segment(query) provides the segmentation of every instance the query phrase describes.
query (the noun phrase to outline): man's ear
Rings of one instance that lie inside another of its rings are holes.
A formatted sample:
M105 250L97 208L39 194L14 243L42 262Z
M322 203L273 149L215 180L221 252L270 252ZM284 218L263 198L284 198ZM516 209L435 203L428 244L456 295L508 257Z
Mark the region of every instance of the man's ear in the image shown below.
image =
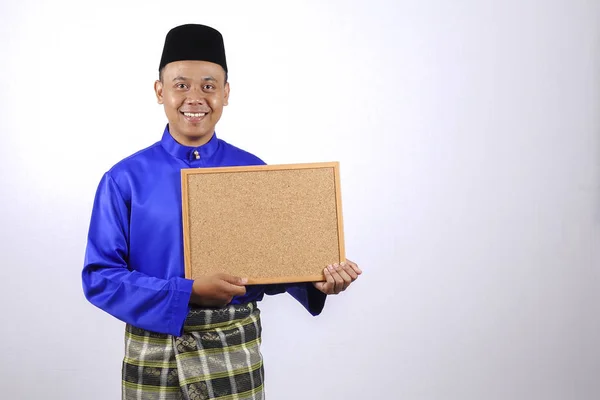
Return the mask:
M229 96L230 92L230 86L228 81L225 85L224 90L224 101L223 105L226 106L228 105Z
M161 81L160 80L156 80L154 84L154 88L157 99L157 101L159 104L163 104L163 85Z

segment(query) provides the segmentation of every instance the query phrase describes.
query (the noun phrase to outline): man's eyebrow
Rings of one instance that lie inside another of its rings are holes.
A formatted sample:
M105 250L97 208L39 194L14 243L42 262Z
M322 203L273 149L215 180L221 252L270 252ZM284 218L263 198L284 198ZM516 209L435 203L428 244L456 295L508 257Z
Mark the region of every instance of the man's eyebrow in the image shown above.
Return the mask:
M178 76L173 79L174 83L176 81L188 81L191 79L183 76ZM208 81L217 82L217 80L212 76L206 76L201 79L204 81Z

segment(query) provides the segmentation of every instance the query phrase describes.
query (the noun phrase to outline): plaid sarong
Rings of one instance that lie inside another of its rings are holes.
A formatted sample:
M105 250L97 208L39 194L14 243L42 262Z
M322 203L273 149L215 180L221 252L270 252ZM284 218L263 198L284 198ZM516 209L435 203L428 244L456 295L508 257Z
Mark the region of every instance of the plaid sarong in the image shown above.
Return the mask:
M230 306L220 309L192 309L186 319L183 335L179 337L151 332L127 325L125 335L125 354L122 370L122 399L127 400L221 399L222 400L263 399L263 360L260 352L261 334L260 312L255 302L247 304Z

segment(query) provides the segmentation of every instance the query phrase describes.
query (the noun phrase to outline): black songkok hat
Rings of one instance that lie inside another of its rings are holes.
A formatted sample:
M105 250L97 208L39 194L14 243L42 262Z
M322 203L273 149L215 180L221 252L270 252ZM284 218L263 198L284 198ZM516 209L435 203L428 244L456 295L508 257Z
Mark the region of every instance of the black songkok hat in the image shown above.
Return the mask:
M186 24L174 28L169 31L166 37L162 55L159 67L159 72L167 64L174 61L191 60L206 61L215 63L221 65L226 72L228 72L225 53L223 37L220 32L213 28L208 26L196 24Z

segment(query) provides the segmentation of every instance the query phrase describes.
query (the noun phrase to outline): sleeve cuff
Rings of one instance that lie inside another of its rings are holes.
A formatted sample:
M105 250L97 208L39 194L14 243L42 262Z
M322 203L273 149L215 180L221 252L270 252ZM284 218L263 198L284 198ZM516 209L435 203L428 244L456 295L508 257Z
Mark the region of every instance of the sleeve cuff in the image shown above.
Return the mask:
M190 309L189 301L191 296L193 281L188 279L180 278L175 279L175 287L173 311L170 323L170 334L177 336L183 335L184 325Z

